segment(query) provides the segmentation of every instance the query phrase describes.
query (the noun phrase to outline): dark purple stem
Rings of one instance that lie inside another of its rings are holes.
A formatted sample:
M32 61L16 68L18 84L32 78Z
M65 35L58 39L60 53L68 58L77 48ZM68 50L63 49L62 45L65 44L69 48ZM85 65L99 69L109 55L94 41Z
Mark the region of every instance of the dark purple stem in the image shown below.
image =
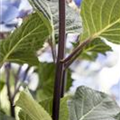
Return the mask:
M65 35L66 37L65 30L65 0L59 0L59 35L58 50L58 54L56 67L55 82L54 92L53 101L53 109L52 116L53 120L59 120L59 115L60 103L61 93L62 83L63 73L64 67L64 63L63 63L60 61L64 58L65 44Z
M62 60L60 61L65 64L65 69L67 69L77 57L85 46L89 44L91 41L91 39L87 39L89 40L86 40L75 48L73 52L66 58Z

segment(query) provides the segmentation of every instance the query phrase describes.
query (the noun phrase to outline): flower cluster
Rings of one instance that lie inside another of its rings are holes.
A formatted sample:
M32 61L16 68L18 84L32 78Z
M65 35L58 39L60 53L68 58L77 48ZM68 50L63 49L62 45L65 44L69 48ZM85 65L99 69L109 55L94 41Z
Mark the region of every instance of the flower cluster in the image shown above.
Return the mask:
M32 7L30 5L27 0L0 0L1 8L2 13L1 11L0 14L0 33L4 33L12 31L18 24L19 22L19 18L23 18L24 17L32 11Z
M79 8L82 2L82 0L74 0L75 3Z

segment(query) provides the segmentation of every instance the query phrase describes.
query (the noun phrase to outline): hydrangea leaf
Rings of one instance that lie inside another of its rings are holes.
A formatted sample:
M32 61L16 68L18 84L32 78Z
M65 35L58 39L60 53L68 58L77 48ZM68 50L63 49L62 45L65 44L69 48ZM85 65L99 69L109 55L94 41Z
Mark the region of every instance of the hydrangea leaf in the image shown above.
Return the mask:
M82 1L81 10L81 14L83 21L83 28L84 30L81 39L82 40L99 38L104 38L113 43L120 44L120 0L84 0Z
M36 53L41 47L42 49L43 43L44 43L46 39L48 39L51 34L52 30L51 31L51 26L48 20L45 18L43 14L39 12L40 13L34 13L29 16L22 25L13 32L6 40L0 41L0 66L5 62L10 62L25 63L29 63L31 65L37 65L38 63L38 59Z
M0 93L4 87L5 83L5 82L0 79Z
M22 110L20 110L19 115L19 119L22 120L33 120Z
M100 53L104 55L106 55L107 50L108 51L112 51L112 48L110 46L106 44L104 40L99 39L101 38L96 38L96 39L92 41L87 45L83 48L82 52L79 57L80 59L84 59L92 61L96 60L96 59L98 55L98 53Z
M37 70L39 77L40 81L37 91L37 99L40 101L48 98L53 96L54 86L54 80L55 68L55 64L51 63L41 63L39 64L40 66L38 68L38 72ZM67 76L66 91L67 92L72 84L71 73L71 71L69 70L66 71Z
M44 110L44 108L35 101L30 94L31 93L29 93L25 91L24 91L20 93L20 96L17 102L16 101L16 105L20 107L20 109L21 107L23 111L33 120L52 120L52 119L48 113Z
M55 30L55 34L59 35L58 34L59 30L59 12L58 8L59 8L58 4L58 0L29 0L32 4L34 6L40 11L42 11L44 15L48 18L53 26L54 30ZM66 4L66 33L80 33L80 30L82 33L82 23L81 18L79 14L79 12L77 12Z
M6 115L6 114L1 111L0 112L0 120L15 120L15 119L11 117Z
M117 113L117 117L116 115L115 118L116 120L120 120L120 113L118 115Z
M69 120L69 114L68 107L67 103L70 98L70 96L67 96L63 98L60 100L60 111L59 120ZM48 98L48 99L41 101L40 104L52 117L52 113L53 99L52 98Z
M120 109L115 101L109 96L104 93L93 90L92 89L87 87L82 86L78 88L74 96L69 102L68 105L69 103L70 119L71 120L88 120L86 119L93 120L118 120L120 119L115 119L115 117L120 111Z

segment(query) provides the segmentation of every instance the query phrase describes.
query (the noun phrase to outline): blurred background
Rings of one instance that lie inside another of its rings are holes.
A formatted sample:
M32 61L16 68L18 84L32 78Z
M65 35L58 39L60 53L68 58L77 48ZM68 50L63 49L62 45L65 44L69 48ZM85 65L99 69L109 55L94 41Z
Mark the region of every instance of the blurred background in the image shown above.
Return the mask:
M120 45L118 45L112 44L107 42L112 48L113 51L105 53L107 54L105 55L99 54L97 58L94 62L85 60L81 61L75 61L70 67L70 68L72 72L71 77L73 81L69 92L70 92L74 93L77 87L81 85L84 85L89 87L106 93L112 96L117 102L120 106ZM28 2L27 0L0 0L0 40L3 40L12 32L18 27L20 26L25 17L30 14L33 10L31 6ZM28 65L24 64L21 68L20 67L21 71L19 74L20 79L25 79L25 83L29 85L29 87L32 91L36 91L39 82L37 74L33 72L35 68L32 68L28 69ZM0 99L2 108L3 108L7 109L7 105L8 105L5 100L7 100L6 93L6 89L7 88L3 87L4 82L3 75L5 70L4 65L0 70L0 88L1 86L0 93ZM51 48L47 47L46 48L39 56L40 63L41 62L45 62L52 63L53 61L50 49ZM66 48L70 49L73 45L71 43L75 41L78 35L70 34L67 37L67 41ZM80 10L81 0L75 0L73 1L66 1L68 2L70 6L79 11ZM19 65L13 63L12 65L11 65L15 72L19 67ZM25 71L28 70L28 72L26 76Z

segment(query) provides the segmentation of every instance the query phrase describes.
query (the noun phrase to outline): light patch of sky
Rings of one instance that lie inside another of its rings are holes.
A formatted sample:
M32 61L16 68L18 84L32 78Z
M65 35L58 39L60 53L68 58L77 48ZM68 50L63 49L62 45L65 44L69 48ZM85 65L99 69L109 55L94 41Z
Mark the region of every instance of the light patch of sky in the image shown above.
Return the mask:
M105 92L109 93L109 89L110 89L112 85L117 84L117 83L120 79L120 45L114 45L116 44L107 43L110 44L113 50L116 55L115 57L113 56L115 58L110 58L113 59L113 63L114 61L115 60L115 62L116 62L114 66L110 68L106 67L105 67L100 71L99 75L98 79L99 77L99 81L101 85L101 89L104 93ZM117 59L116 61L115 59Z

